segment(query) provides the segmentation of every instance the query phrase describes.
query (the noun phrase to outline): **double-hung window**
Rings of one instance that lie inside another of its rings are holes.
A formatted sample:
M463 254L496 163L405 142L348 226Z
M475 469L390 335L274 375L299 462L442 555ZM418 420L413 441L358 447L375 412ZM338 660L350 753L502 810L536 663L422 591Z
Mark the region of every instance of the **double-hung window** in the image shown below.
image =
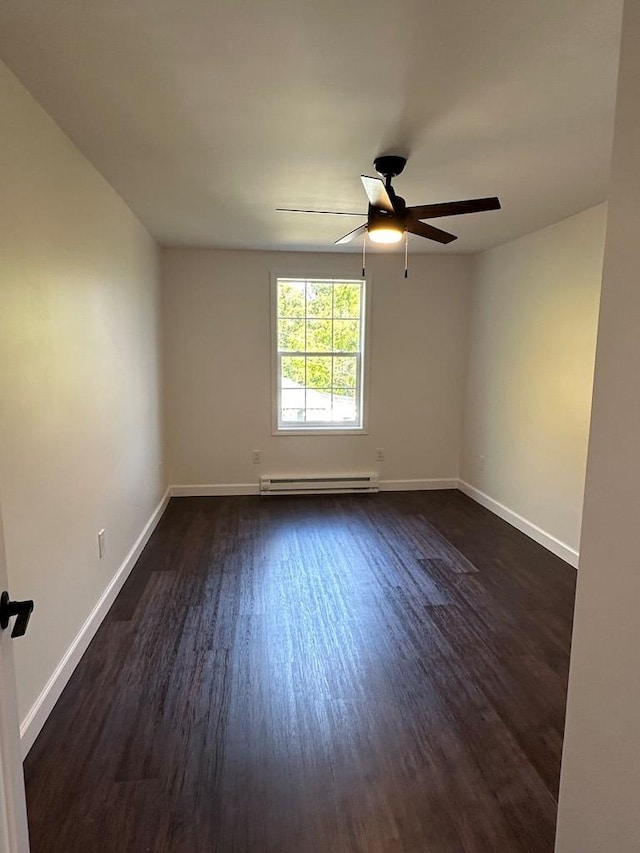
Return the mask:
M365 313L365 280L278 278L274 282L274 333L275 399L276 403L275 432L321 432L362 431L364 427L363 416Z

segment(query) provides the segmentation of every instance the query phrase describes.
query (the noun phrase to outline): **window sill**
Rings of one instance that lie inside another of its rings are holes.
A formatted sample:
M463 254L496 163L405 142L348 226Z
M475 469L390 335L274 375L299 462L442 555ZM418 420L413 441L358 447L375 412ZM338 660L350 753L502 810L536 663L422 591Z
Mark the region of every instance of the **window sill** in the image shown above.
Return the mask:
M338 428L332 426L327 428L317 427L307 428L277 428L272 431L272 436L333 436L356 435L367 435L368 431L363 428L350 427Z

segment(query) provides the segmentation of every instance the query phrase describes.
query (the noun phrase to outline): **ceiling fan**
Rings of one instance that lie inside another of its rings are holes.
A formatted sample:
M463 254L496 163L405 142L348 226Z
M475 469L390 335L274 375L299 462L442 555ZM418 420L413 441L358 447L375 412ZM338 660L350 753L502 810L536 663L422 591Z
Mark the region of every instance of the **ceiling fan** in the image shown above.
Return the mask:
M366 233L375 243L398 243L407 232L447 245L458 237L420 220L500 209L501 205L497 197L464 200L407 207L404 199L396 194L390 180L403 172L407 158L395 155L384 155L374 159L374 166L381 179L362 175L361 179L369 201L368 213L364 214L329 211L277 208L278 211L350 216L367 215L367 221L334 242L338 245L345 244Z

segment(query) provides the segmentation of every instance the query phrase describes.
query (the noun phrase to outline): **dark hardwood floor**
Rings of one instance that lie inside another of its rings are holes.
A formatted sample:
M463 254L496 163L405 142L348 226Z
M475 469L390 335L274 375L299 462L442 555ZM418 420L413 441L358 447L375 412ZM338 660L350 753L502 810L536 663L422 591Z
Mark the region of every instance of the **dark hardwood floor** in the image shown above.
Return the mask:
M45 726L25 763L32 850L36 853L348 853L552 853L576 571L457 491L290 498L208 498L174 499Z

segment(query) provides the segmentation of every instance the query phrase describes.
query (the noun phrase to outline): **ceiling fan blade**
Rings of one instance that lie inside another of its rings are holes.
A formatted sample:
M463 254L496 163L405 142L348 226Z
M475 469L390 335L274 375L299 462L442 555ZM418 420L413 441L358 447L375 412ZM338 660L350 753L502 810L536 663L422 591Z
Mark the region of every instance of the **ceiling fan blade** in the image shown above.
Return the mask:
M457 239L456 236L427 224L419 221L411 221L407 223L406 228L408 232L430 239L443 244L449 243Z
M367 222L352 231L335 241L335 245L340 245L345 244L350 242L357 237L365 233L367 229Z
M458 215L500 209L501 207L499 199L495 197L465 200L423 205L408 207L407 211L413 219L417 220L434 218L453 215Z
M351 212L318 210L302 209L277 208L275 212L292 212L310 214L336 215L357 216L366 216L366 213L360 212L355 213Z
M371 206L379 210L384 210L393 214L394 210L392 202L383 181L379 178L375 178L362 175L361 178L363 185Z

